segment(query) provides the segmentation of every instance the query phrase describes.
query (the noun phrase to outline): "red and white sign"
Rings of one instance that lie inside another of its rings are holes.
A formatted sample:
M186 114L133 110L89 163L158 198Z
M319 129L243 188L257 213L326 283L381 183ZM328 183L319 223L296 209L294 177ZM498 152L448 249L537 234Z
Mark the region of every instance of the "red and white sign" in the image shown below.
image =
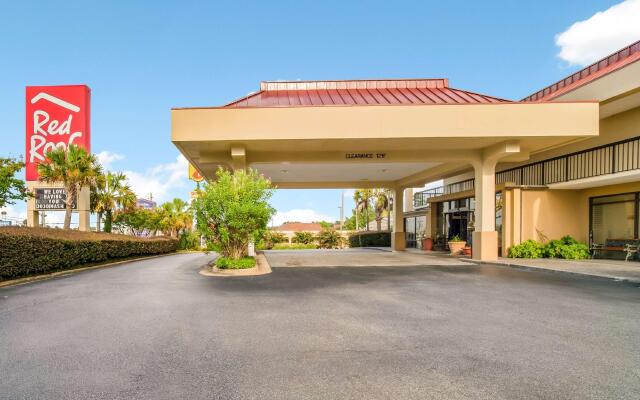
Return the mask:
M90 88L85 85L71 85L69 86L36 86L26 87L26 153L25 157L26 169L26 180L33 181L38 179L37 164L45 159L44 153L57 147L65 148L70 144L75 144L90 151Z

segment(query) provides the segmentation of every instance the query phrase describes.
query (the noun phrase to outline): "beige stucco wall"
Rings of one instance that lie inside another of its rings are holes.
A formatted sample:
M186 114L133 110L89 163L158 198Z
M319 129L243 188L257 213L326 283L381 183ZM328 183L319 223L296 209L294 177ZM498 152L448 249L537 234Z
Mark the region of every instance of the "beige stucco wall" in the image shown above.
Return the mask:
M635 192L640 191L640 182L628 183L578 190L523 189L517 188L505 188L504 201L505 205L503 231L503 255L506 256L509 247L522 241L531 239L540 241L544 239L553 240L568 234L580 241L587 243L589 239L589 199L593 197Z
M522 190L522 198L521 210L522 214L521 225L521 241L532 239L537 241L557 239L568 234L581 241L586 241L588 237L588 218L577 217L585 214L579 202L579 192L571 190Z

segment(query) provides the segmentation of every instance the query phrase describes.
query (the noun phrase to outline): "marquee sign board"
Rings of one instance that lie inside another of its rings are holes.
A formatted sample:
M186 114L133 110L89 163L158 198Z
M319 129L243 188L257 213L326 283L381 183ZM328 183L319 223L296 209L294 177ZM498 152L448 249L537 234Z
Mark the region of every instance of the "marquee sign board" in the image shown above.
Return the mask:
M69 86L32 86L26 88L26 181L34 181L38 179L37 164L45 159L44 153L57 147L65 148L72 143L90 151L90 89L85 85L71 85Z
M65 210L66 192L64 188L35 188L35 209L39 211L54 210ZM75 209L77 208L76 200L74 199L72 208Z

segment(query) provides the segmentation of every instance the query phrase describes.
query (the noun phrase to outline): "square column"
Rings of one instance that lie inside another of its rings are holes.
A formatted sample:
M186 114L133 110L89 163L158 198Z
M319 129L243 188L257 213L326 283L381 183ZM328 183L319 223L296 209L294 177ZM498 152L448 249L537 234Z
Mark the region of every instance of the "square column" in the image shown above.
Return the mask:
M495 168L496 162L487 160L474 164L475 176L475 230L472 235L472 258L476 260L487 261L495 261L498 257L498 233L495 228Z
M90 231L90 189L88 186L83 188L78 192L77 203L77 211L79 215L79 225L78 229L81 231Z
M391 246L393 251L404 251L405 249L404 214L403 216L404 188L394 188L393 219L393 229L391 235Z
M30 227L39 227L40 225L40 219L39 221L40 216L38 211L32 210L28 210L27 213L27 226Z

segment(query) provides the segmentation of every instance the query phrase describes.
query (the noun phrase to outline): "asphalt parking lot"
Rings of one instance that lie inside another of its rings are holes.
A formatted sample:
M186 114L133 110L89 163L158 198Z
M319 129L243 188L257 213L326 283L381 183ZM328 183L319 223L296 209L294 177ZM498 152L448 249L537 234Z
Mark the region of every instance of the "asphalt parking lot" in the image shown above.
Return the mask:
M200 276L197 270L212 257L199 254L180 254L0 289L0 399L445 399L638 399L640 381L640 288L633 284L558 274L467 264L338 267L275 266L271 275L224 278Z

